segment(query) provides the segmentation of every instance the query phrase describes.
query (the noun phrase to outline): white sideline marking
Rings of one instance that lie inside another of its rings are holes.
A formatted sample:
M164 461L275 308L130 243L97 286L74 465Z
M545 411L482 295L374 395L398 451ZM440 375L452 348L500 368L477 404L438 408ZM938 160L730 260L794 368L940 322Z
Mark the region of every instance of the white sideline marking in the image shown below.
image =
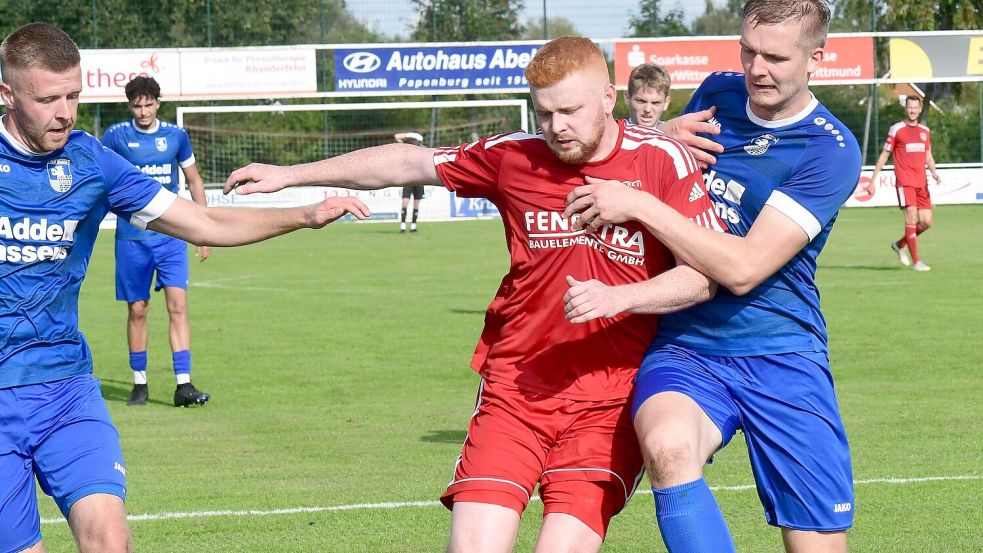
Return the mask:
M251 517L293 514L378 509L394 509L412 507L432 507L441 505L440 501L412 501L410 502L393 502L371 503L318 507L301 507L265 510L231 510L153 513L127 516L127 520L131 522L139 521L218 517L222 516L241 517ZM853 481L855 485L878 484L889 484L902 485L914 483L946 481L961 481L980 480L983 476L977 475L960 475L956 476L941 476L906 478L878 478ZM744 491L754 489L754 485L738 485L734 486L712 486L711 491ZM55 518L41 519L41 524L57 524L66 522L64 518ZM651 490L638 490L638 494L652 494ZM533 496L531 501L539 501L539 496Z

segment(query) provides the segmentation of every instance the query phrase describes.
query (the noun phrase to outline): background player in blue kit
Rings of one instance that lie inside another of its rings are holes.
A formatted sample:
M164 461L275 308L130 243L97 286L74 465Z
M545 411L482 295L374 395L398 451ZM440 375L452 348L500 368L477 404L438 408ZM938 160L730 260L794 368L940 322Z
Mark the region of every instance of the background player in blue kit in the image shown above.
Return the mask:
M169 336L172 354L172 366L178 383L173 398L175 406L199 405L209 401L210 395L196 389L191 382L191 337L187 303L189 268L185 243L178 239L148 230L141 230L123 220L117 222L115 248L116 270L116 299L128 303L127 336L134 385L127 405L144 405L148 399L147 360L148 333L147 322L151 285L155 272L157 280L155 291L163 288L169 317ZM133 119L110 126L102 138L103 145L119 154L175 194L179 191L178 167L183 171L193 202L206 206L204 188L187 133L176 125L156 119L160 104L160 86L153 77L137 76L125 85L125 92ZM198 246L195 254L203 261L210 256L210 247Z
M43 551L35 479L45 493L52 496L67 519L82 553L121 553L131 550L124 506L126 492L125 469L119 439L92 371L92 355L78 326L78 296L101 222L108 210L138 228L148 227L194 243L229 246L250 243L305 227L320 228L349 212L361 219L369 214L364 205L354 198L331 198L313 206L286 209L206 208L180 198L82 131L73 131L82 84L79 50L67 34L48 24L32 23L15 30L0 45L0 94L7 111L0 121L0 552Z
M745 435L758 491L769 524L780 527L787 552L846 552L846 529L852 525L854 501L850 455L829 369L826 328L815 278L817 258L827 240L838 211L855 188L861 165L860 150L853 135L814 98L808 88L809 76L821 63L830 14L824 0L751 0L745 4L740 45L744 75L727 73L708 76L691 100L686 112L717 106L714 121L720 130L718 140L725 149L704 173L705 187L731 234L705 232L655 199L621 185L592 180L572 193L566 215L582 214L578 224L593 228L634 218L642 222L680 258L721 284L716 299L662 319L657 337L641 365L634 392L634 420L652 483L660 529L670 553L735 551L726 523L702 475L704 464L741 429ZM568 317L606 317L635 306L624 306L618 290L600 286L568 299Z

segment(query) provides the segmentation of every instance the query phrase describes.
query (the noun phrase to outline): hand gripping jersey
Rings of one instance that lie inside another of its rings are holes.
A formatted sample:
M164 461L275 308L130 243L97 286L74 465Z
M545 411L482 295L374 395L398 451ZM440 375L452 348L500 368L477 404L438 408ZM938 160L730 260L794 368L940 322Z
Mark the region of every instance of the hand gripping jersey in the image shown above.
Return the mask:
M503 219L511 266L487 312L483 331L471 365L488 380L510 384L524 391L574 400L601 400L627 397L642 354L657 329L657 316L624 315L577 325L565 321L563 296L567 290L566 274L580 280L596 279L610 286L646 280L676 265L672 254L637 222L606 226L593 233L571 230L571 220L562 217L567 194L588 176L611 179L654 195L687 217L709 227L720 227L704 192L696 164L686 149L660 132L619 122L618 146L605 160L584 165L566 165L552 154L543 136L521 133L493 136L468 145L436 149L434 162L442 183L462 197L486 197L498 207Z
M929 128L922 124L910 125L903 121L895 124L890 128L884 148L885 151L893 152L894 158L894 169L896 180L896 186L923 188L927 186L926 168L927 154L931 147Z
M717 155L717 163L707 168L703 178L716 210L732 233L744 237L766 204L785 214L806 232L811 241L780 270L744 296L736 296L721 286L713 300L663 318L656 341L678 345L707 355L744 356L804 351L827 352L827 333L819 302L819 291L814 281L817 259L828 238L839 209L854 190L859 177L861 162L859 147L853 134L814 99L805 109L788 120L764 121L750 112L743 74L713 73L694 94L686 113L716 106L715 122L722 131L715 139L725 147L725 153Z
M108 128L102 138L103 145L114 151L133 164L142 172L157 181L168 190L175 193L179 191L178 169L188 167L196 162L186 130L169 123L160 121L155 129L145 131L138 129L132 120L114 124ZM117 226L116 239L143 240L159 237L159 233L138 229L122 220Z
M83 131L72 131L65 148L40 155L31 154L7 132L0 120L0 388L52 381L92 371L90 351L78 326L78 296L101 221L108 209L140 228L164 212L176 197Z

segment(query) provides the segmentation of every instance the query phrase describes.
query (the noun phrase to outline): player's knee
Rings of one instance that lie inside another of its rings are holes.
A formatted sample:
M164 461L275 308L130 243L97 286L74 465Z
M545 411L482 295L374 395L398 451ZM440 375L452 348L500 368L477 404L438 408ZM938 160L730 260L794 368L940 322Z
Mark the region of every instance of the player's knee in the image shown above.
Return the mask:
M146 320L149 309L149 303L146 301L137 301L129 304L129 316L131 320L140 321Z
M177 300L171 300L167 302L167 308L171 319L183 319L187 317L187 305L185 301Z
M645 459L645 464L650 478L654 485L661 487L674 485L692 479L694 470L698 472L703 463L699 458L697 445L693 439L677 432L656 430L645 436L641 443Z
M115 528L97 532L91 532L78 536L78 545L80 553L128 553L131 551L129 533L124 526L123 528Z

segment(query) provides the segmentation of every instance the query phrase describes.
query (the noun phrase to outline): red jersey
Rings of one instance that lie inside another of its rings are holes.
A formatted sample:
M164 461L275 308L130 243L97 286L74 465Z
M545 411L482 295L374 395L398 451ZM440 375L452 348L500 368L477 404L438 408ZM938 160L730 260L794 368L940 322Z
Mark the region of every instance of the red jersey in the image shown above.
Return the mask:
M447 188L463 197L485 197L494 203L502 215L511 265L487 311L484 328L472 361L472 367L488 380L512 385L524 391L574 400L602 400L628 397L637 368L659 324L657 316L625 314L575 325L565 320L563 296L567 290L566 274L582 281L594 278L610 286L644 281L675 266L673 254L635 221L603 227L593 232L571 230L571 220L563 217L567 194L588 176L621 181L624 185L649 192L693 221L720 231L722 226L706 194L701 173L686 148L659 131L626 125L621 121L617 147L602 161L580 165L566 164L554 157L543 136L520 133L493 136L454 148L437 148L434 159L438 175Z
M931 147L929 129L921 124L909 125L904 120L895 124L890 128L884 148L885 151L893 152L894 158L894 169L896 180L896 186L923 188L927 186L926 169L926 156Z

